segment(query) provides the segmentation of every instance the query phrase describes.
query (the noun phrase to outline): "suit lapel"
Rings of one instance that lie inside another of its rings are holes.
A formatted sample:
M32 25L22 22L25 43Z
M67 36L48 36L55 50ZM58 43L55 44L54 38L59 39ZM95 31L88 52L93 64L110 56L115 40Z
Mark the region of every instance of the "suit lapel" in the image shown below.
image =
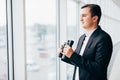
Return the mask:
M78 48L79 48L78 51L79 49L78 54L79 54L81 50L82 45L86 35L85 34L80 38Z
M97 35L101 29L99 25L98 28L94 31L89 40L86 46L85 50L90 47L90 46L93 42L93 40Z
M85 49L86 51L87 47L88 49L91 44L92 44L93 40L97 35L101 29L98 25L98 28L94 31L89 40ZM77 45L77 50L79 50L78 53L79 51L78 55L80 53L83 42L85 38L85 34L83 34L83 35L79 40L78 47ZM77 67L75 65L73 76L73 80L75 80L76 70ZM83 53L83 55L84 55L84 54Z

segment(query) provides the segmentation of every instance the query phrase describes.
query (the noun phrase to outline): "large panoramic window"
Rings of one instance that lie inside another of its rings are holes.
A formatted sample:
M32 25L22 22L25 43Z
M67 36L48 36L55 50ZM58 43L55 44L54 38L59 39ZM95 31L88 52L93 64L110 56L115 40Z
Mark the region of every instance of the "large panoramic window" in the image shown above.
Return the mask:
M67 0L67 39L69 40L73 40L74 42L73 47L72 45L73 48L73 50L76 44L75 40L76 42L76 33L77 35L76 30L76 26L77 28L76 23L76 19L77 21L76 16L76 2L72 0ZM67 64L67 80L72 80L73 75L74 67L73 65Z
M26 44L27 54L26 58L27 76L27 80L56 80L56 0L26 0L25 4L26 22Z
M0 0L0 80L8 80L8 76L7 73L8 75L8 70L7 65L8 67L7 62L7 45L6 32L6 0Z

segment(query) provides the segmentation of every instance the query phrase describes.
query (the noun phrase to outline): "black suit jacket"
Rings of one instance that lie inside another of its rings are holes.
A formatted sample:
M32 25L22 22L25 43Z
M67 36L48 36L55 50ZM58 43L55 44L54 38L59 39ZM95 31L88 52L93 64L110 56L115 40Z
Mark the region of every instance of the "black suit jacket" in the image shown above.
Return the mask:
M80 37L78 42L77 47L71 57L66 59L67 60L62 60L68 63L74 64L77 67L79 67L79 79L82 80L107 80L107 69L111 56L113 48L113 46L112 41L110 36L98 26L98 28L94 31L89 40L86 47L84 52L82 57L80 54L79 55L81 48L83 39L83 35Z

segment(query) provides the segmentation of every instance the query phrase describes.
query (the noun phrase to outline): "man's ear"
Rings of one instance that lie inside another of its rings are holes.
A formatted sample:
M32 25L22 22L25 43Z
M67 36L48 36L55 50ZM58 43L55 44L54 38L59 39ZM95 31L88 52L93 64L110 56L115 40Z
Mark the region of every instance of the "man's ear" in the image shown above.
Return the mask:
M93 16L93 22L97 22L98 20L98 16Z

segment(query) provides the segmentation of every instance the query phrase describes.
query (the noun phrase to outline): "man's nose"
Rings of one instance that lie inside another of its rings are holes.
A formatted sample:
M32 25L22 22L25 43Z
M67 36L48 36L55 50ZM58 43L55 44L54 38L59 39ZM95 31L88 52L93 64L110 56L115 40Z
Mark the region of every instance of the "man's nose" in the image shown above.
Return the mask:
M84 18L80 17L80 21L83 21L83 19Z

